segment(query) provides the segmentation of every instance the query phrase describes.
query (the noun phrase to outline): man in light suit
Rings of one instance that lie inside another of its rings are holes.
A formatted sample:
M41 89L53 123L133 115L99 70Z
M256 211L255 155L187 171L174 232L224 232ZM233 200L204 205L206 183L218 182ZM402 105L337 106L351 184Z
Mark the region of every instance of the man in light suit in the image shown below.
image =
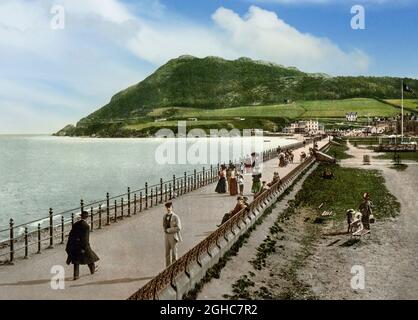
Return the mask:
M182 242L181 231L181 223L180 219L173 211L173 206L171 202L165 204L167 213L164 215L163 222L163 227L165 234L166 261L166 265L167 267L177 260L177 248L178 242Z

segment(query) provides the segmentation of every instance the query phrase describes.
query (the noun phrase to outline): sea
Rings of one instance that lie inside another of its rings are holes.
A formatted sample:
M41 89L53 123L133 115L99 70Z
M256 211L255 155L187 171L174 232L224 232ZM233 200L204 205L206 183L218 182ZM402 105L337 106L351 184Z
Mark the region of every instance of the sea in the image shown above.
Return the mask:
M86 203L105 199L107 191L112 197L126 192L129 186L133 191L142 188L146 181L150 185L159 183L161 177L165 180L172 179L173 175L181 176L186 172L191 173L194 169L201 170L217 164L240 158L249 154L253 151L265 150L295 143L295 139L282 137L180 138L102 138L57 137L48 135L0 135L0 230L7 228L11 218L19 225L48 217L49 208L53 208L54 214L78 207L82 198Z

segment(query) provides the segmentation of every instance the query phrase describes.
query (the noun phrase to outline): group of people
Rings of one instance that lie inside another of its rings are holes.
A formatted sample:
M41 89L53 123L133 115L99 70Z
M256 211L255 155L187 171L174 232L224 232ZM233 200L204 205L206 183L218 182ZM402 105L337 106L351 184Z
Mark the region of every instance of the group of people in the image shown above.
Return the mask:
M354 235L360 235L366 234L370 232L370 224L375 222L375 219L373 215L373 204L370 198L370 194L366 192L363 195L363 199L359 206L358 211L353 210L355 209L350 209L346 212L348 228L347 233Z
M219 179L216 187L215 192L222 194L229 192L230 196L234 196L238 195L243 196L244 192L244 174L251 174L253 179L252 185L251 192L255 194L259 192L262 186L261 181L262 174L261 173L261 165L260 160L257 153L252 153L250 158L248 158L245 162L243 161L239 164L235 164L230 162L228 166L224 165L221 165L217 175Z
M239 195L237 194L243 195L244 189L244 177L243 172L239 169L231 162L228 167L224 165L221 165L218 174L219 179L215 190L217 193L224 194L228 192L232 196Z
M285 150L280 149L282 148L278 148L277 152L278 152L279 167L285 167L289 164L293 164L294 160L294 155L292 150L291 149Z
M248 198L241 195L237 198L237 203L233 210L229 211L229 212L224 214L221 224L217 226L219 227L220 226L227 221L236 214L244 209L249 208L248 199ZM280 176L278 172L274 172L273 177L273 179L268 184L265 180L260 184L259 188L255 188L254 185L254 179L253 182L253 186L252 190L254 195L254 200L264 192L270 189L272 186L281 181ZM260 177L257 175L252 177L257 179ZM257 183L258 185L258 180Z

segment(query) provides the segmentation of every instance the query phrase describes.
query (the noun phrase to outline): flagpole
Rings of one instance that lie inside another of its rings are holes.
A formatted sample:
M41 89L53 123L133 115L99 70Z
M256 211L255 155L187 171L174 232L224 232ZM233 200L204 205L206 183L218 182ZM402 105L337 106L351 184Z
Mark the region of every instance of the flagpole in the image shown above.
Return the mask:
M401 113L401 142L403 142L404 132L404 89L403 80L402 78L401 84L402 88L401 89L402 94L401 105L402 112Z

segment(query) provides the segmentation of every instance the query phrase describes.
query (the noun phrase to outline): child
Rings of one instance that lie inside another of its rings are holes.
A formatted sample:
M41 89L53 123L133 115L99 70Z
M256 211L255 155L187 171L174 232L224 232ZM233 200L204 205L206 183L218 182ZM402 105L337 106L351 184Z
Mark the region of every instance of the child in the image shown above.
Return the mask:
M239 192L240 195L243 196L244 186L244 178L242 174L240 174L238 178Z

